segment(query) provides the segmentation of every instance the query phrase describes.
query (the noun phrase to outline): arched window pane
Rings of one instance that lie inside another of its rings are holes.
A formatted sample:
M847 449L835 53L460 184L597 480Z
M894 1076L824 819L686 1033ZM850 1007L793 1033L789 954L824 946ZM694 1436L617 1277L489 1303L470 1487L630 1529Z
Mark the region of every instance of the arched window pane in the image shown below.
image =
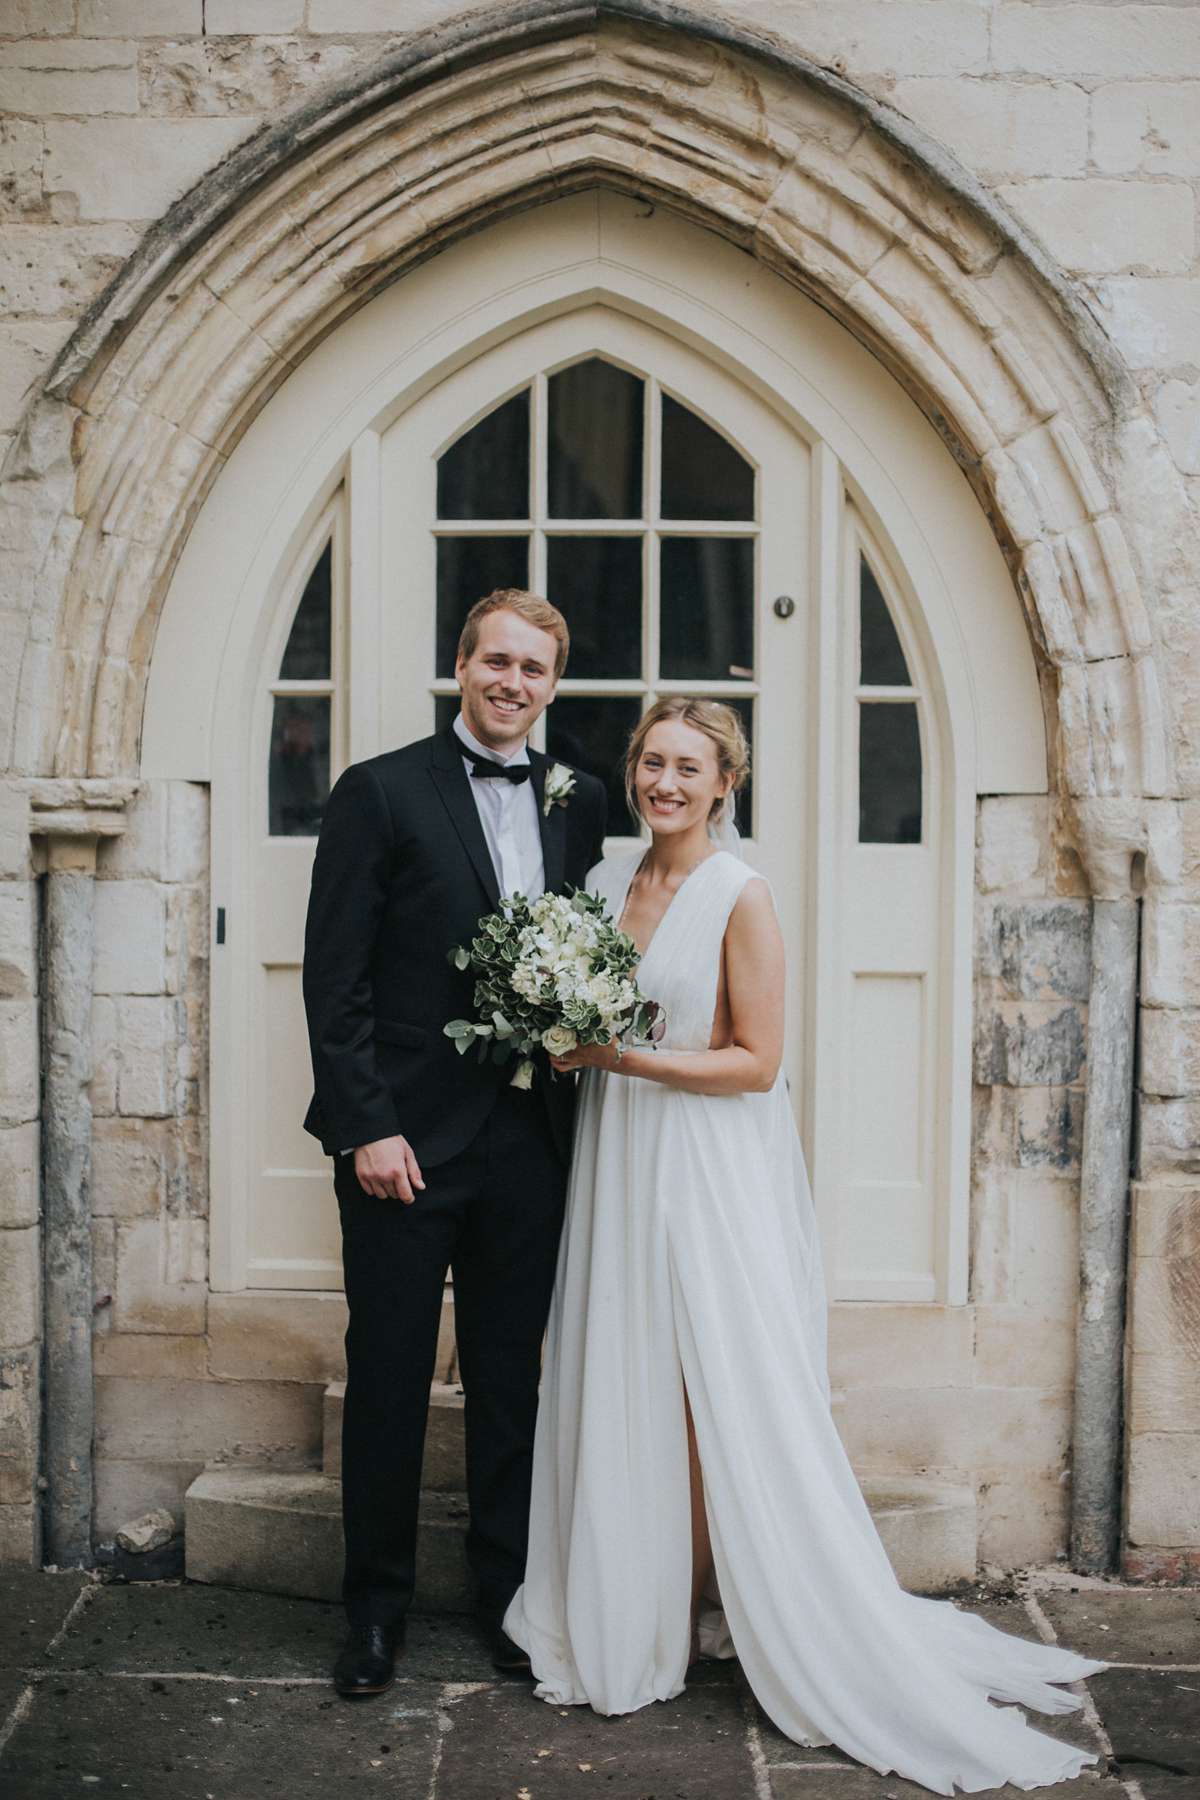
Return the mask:
M548 511L550 517L572 519L634 519L642 516L644 383L637 377L595 357L554 374L548 382Z
M642 538L569 536L547 538L547 598L564 613L571 636L567 674L574 679L612 679L640 677L642 657Z
M917 703L863 703L859 706L859 843L920 844L922 836L922 765Z
M276 695L275 700L269 764L269 831L272 836L317 836L330 786L330 733L331 699L328 695Z
M527 389L501 405L476 424L442 455L437 464L437 512L439 519L524 519L530 517L530 395Z
M436 669L437 677L453 677L458 641L468 612L477 601L500 588L527 588L529 577L529 539L515 536L440 537L437 542Z
M664 394L662 404L661 516L665 519L754 520L754 469L725 438L679 402Z
M612 836L637 835L639 826L628 810L624 790L624 758L627 744L640 716L641 704L637 698L570 696L559 696L547 711L547 753L599 778L606 786L608 797L607 833Z
M325 546L308 580L295 615L279 671L280 680L329 680L331 676L331 599L332 543Z
M663 537L660 546L660 677L669 680L706 680L753 679L754 654L754 545L748 538Z
M865 556L860 556L860 686L911 686L911 680L905 656L890 612L876 578Z

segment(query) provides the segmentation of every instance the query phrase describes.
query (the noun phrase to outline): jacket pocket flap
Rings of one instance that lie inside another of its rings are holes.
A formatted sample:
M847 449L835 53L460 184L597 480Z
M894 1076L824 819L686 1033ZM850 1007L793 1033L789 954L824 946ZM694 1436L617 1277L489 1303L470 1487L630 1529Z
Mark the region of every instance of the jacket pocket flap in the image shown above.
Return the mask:
M425 1028L415 1026L404 1022L376 1019L373 1028L373 1036L382 1042L409 1048L418 1049L423 1046L426 1035Z

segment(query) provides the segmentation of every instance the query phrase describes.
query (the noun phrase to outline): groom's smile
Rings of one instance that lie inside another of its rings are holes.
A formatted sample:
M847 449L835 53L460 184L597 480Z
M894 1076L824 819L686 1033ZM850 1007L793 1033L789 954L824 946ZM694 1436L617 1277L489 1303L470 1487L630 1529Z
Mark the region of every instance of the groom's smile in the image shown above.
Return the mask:
M458 657L455 674L461 690L464 721L480 742L506 756L515 754L555 694L557 641L552 634L532 625L515 612L504 607L486 616L480 623L478 640L469 658Z

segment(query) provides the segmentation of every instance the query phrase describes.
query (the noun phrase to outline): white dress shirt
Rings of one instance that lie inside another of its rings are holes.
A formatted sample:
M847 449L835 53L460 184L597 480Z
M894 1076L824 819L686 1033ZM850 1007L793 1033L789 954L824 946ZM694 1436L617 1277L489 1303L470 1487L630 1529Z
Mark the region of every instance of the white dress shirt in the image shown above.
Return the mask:
M465 767L502 896L521 892L531 901L541 897L545 889L543 853L537 809L537 797L532 778L518 785L502 778L492 780L475 774L475 765L464 757ZM503 767L528 764L529 758L525 743L508 759L479 741L459 715L452 726L460 741L478 755Z

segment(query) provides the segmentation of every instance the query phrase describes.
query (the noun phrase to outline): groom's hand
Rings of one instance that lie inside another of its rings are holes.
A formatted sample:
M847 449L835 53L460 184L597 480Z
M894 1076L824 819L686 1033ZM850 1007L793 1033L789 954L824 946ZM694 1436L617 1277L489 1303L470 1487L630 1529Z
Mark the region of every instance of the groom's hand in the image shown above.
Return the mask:
M399 1199L407 1204L412 1204L415 1198L414 1189L423 1190L425 1186L417 1160L407 1140L401 1134L358 1147L354 1154L355 1173L363 1190L377 1198Z

